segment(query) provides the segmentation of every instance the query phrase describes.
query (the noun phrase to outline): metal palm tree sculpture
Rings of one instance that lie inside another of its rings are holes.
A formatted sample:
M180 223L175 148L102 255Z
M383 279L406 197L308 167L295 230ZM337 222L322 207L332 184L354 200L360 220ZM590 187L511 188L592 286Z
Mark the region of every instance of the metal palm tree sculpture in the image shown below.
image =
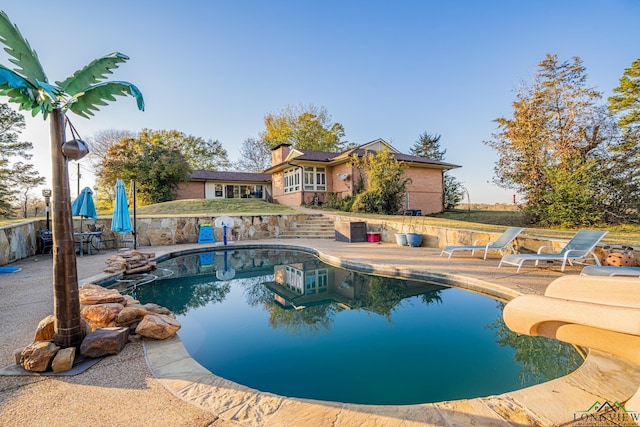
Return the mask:
M0 11L0 42L5 45L4 49L10 56L9 62L16 66L12 70L0 64L0 95L8 96L10 102L18 103L21 110L30 110L33 116L42 113L44 120L50 115L50 134L53 192L52 196L54 313L56 318L54 342L63 347L79 346L84 336L81 323L76 259L68 173L68 159L77 160L89 151L86 147L63 147L65 139L65 113L70 111L83 117L92 116L99 106L107 105L107 101L115 101L115 95L130 95L136 98L139 110L144 110L143 96L137 87L131 83L119 81L103 82L119 65L130 58L117 52L95 60L63 81L50 85L36 54L22 36L17 27L12 24L4 11ZM78 137L74 135L76 145Z

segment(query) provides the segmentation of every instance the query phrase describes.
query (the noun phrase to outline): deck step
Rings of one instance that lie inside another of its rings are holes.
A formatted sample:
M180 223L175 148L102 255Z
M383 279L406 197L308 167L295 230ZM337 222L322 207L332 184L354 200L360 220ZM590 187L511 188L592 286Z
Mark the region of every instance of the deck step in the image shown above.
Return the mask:
M314 215L304 220L299 222L293 227L278 235L277 237L283 239L308 238L335 239L334 220L328 217L321 215Z

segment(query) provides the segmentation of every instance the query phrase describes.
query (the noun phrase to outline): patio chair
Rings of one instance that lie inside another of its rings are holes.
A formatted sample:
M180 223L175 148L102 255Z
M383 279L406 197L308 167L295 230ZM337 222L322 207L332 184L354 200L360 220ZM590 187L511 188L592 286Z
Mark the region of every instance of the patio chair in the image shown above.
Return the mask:
M513 243L514 239L525 229L518 227L510 227L505 230L501 236L493 242L489 242L485 245L480 245L481 240L476 240L473 245L463 246L449 245L444 247L440 255L447 254L449 259L450 259L454 251L465 250L470 250L473 256L476 250L484 250L484 259L486 260L488 251L492 250L501 252L508 250L515 254Z
M567 263L573 266L573 263L586 263L586 261L591 260L597 265L601 265L600 261L593 251L595 247L608 232L596 230L579 230L573 237L558 253L543 253L551 246L544 246L540 248L536 254L508 254L503 256L498 267L500 267L504 264L514 265L518 267L517 272L519 272L522 266L525 261L535 261L535 265L538 266L540 261L547 262L562 261L561 271L564 272Z
M48 230L38 230L38 239L40 247L40 253L43 254L47 251L52 252L53 247L53 243L52 232Z
M610 277L617 276L625 276L640 277L640 267L632 267L610 266L605 266L591 265L583 268L580 275L589 276L606 276Z

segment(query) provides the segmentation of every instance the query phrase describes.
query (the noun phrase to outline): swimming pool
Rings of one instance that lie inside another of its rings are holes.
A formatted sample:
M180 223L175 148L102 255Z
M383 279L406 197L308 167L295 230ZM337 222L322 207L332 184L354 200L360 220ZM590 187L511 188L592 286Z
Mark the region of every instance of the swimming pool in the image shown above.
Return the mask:
M582 362L580 355L569 345L539 337L517 337L502 323L502 303L484 296L434 283L401 280L372 276L327 265L311 254L276 249L207 252L176 257L159 264L161 271L171 271L171 277L136 287L131 293L142 302L153 302L166 306L176 314L183 327L178 333L192 357L215 374L253 388L286 396L366 404L408 404L468 398L500 393L550 380L572 371Z

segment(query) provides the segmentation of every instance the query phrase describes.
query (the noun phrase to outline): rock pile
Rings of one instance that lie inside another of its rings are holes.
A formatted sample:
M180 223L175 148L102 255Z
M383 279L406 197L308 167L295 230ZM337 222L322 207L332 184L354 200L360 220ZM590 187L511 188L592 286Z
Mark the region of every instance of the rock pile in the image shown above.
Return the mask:
M105 288L94 284L85 284L78 289L81 306L81 318L85 336L79 349L81 356L95 358L119 353L127 342L145 337L153 339L166 339L174 336L181 326L167 308L152 303L142 304L130 296L121 294L118 290ZM41 372L52 370L56 373L72 369L76 354L76 348L61 348L53 343L55 317L51 315L41 321L36 329L34 342L25 348L15 352L16 363L28 371Z
M149 261L156 256L153 253L149 254L133 250L130 250L108 258L105 262L109 265L102 271L110 273L114 273L122 271L126 274L135 274L146 273L156 268L156 261Z

